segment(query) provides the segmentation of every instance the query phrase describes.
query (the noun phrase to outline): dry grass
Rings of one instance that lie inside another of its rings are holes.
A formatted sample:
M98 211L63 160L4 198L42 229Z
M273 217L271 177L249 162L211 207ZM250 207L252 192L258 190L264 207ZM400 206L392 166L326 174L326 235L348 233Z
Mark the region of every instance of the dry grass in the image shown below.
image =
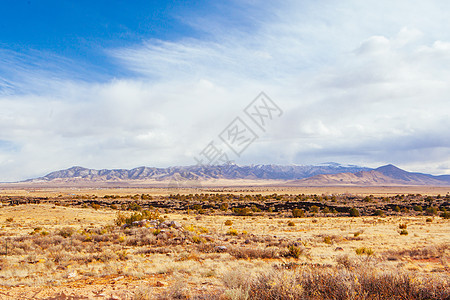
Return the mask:
M63 294L95 298L96 293L120 299L180 299L187 298L210 299L326 299L333 295L332 299L384 299L388 294L393 299L444 299L449 296L449 272L448 259L450 240L448 233L449 221L436 216L431 223L426 221L426 216L309 217L292 219L292 213L282 214L270 213L251 216L233 216L231 211L220 214L168 213L161 209L155 215L127 212L118 216L117 211L109 208L79 208L50 205L20 205L0 208L0 273L1 291L11 299L20 299L20 295L35 295L33 299L51 299ZM409 235L399 236L399 224L407 224ZM182 228L161 225L176 221L182 224ZM132 223L155 217L155 222ZM289 226L289 222L295 222L295 226Z

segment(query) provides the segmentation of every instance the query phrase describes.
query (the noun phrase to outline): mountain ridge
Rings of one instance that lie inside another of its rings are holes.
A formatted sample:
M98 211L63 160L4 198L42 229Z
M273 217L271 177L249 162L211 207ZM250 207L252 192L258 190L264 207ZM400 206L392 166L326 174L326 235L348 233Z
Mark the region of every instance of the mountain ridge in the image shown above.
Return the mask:
M436 176L428 174L405 171L391 164L379 167L374 169L352 165L345 166L335 163L325 163L318 165L253 165L241 166L234 164L215 166L177 166L164 168L148 167L143 166L131 169L92 169L76 166L66 169L52 172L42 177L22 181L27 183L52 182L105 182L109 183L147 181L158 182L180 180L202 181L223 179L228 180L273 180L284 181L287 185L300 186L355 185L367 186L386 185L450 185L450 175L444 175Z
M143 166L131 169L104 169L98 170L75 166L67 169L52 172L42 177L26 180L27 182L40 181L49 181L57 179L63 179L76 178L90 180L144 180L148 179L161 180L167 180L181 178L191 180L220 179L273 179L284 180L301 179L320 174L332 174L344 172L357 172L371 169L365 167L333 165L334 166L322 166L274 165L261 165L239 166L235 164L211 166L178 166L165 168L147 167Z

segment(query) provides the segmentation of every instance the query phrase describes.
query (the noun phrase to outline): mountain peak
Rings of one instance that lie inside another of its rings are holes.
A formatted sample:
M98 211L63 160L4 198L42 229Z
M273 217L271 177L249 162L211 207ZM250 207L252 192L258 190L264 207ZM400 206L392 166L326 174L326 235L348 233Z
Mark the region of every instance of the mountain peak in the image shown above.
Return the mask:
M375 170L379 171L382 170L396 170L405 171L392 164L387 164L389 165L385 165L377 168Z

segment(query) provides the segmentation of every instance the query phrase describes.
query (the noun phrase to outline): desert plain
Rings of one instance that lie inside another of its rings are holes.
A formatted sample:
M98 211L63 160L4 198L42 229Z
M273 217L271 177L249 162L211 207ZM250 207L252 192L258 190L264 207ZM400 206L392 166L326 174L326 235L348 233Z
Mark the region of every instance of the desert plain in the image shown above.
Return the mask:
M285 187L243 186L169 190L162 188L76 188L7 188L0 190L0 299L450 299L450 222L447 211L450 199L448 187Z

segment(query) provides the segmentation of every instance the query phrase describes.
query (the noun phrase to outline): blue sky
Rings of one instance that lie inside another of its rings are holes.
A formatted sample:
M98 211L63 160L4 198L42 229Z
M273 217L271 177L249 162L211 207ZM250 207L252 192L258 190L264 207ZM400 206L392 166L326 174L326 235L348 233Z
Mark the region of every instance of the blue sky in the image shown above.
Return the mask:
M21 180L75 165L97 168L131 168L143 165L151 166L189 165L212 139L226 151L226 145L220 143L218 135L237 116L245 117L242 110L263 90L283 109L283 115L275 120L241 156L229 158L240 164L314 164L330 161L376 167L383 164L392 163L409 170L450 175L449 112L450 52L449 3L445 1L257 1L24 1L1 1L0 20L0 181Z

